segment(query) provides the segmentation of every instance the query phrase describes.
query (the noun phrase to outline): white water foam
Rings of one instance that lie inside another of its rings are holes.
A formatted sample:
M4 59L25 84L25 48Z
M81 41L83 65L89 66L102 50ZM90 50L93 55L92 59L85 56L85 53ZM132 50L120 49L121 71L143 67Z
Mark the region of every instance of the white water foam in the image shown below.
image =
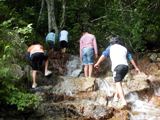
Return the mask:
M129 93L131 92L127 91L124 88L124 93L126 93L126 101L129 103L131 103L131 111L136 112L138 112L138 114L134 115L131 113L130 112L131 120L160 120L160 115L159 117L160 112L160 108L155 108L152 104L146 103L147 102L141 100L136 92ZM107 94L107 96L112 96L115 91L114 85L111 85L107 80L107 78L103 80L101 80L101 82L100 86L99 86L101 90L105 90Z
M129 93L129 96L128 94L126 101L127 99L127 102L131 103L131 108L133 112L138 112L139 114L134 115L131 113L130 112L131 118L131 120L143 120L141 119L148 120L160 120L159 113L160 113L160 109L159 108L155 108L152 104L147 103L144 101L140 100L140 98L139 98L137 93L135 92L131 93Z
M71 55L71 57L69 61L68 60L66 65L67 71L67 76L78 77L79 76L81 71L82 71L83 67L83 63L78 56Z
M101 90L104 90L106 92L107 96L112 96L115 91L115 87L108 82L106 77L105 79L101 80L101 82L99 86L100 91ZM110 78L109 77L109 79L110 79Z

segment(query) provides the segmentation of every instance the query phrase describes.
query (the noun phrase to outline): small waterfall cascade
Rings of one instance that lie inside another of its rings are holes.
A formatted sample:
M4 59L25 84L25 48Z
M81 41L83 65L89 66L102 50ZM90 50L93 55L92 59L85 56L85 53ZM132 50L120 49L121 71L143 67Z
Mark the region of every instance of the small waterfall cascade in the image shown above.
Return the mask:
M160 112L160 108L155 108L155 106L140 99L137 92L132 92L132 93L123 89L124 91L124 93L126 97L125 96L127 103L128 103L132 106L129 107L131 107L131 111L133 112L137 112L139 113L135 115L131 113L130 114L131 120L160 120L160 115L159 117ZM109 78L104 78L106 79L99 80L101 81L100 88L101 90L105 90L105 91L107 95L108 96L112 96L115 91L115 87L114 84L109 84L111 83L106 80ZM107 101L112 105L110 106L114 106L115 103L111 103L111 101ZM154 94L156 95L157 94L156 90L154 90ZM152 82L153 86L156 86L153 84Z
M113 100L114 94L116 90L115 89L115 85L112 77L98 78L94 78L98 81L95 81L97 85L97 91L95 90L87 92L82 90L83 83L80 83L80 81L84 80L83 82L87 81L89 79L85 78L80 78L83 67L83 63L78 56L71 55L70 59L67 61L66 66L67 72L67 76L62 76L64 81L64 82L61 83L61 87L57 87L52 91L57 91L53 93L62 94L76 98L75 100L79 101L77 100L84 98L81 102L87 105L85 106L88 106L92 104L95 105L101 105L100 102L103 103L107 102L106 103L108 104L103 104L104 106L106 105L110 107L113 107L117 109L121 106L121 102L120 98L119 101L115 103ZM144 89L138 91L139 89L134 88L134 86L127 83L131 83L127 78L127 82L126 81L122 82L122 86L126 86L123 88L126 100L128 104L129 108L128 112L131 120L160 120L160 107L156 107L151 103L144 99L144 97L142 100L142 95L146 95L143 92ZM154 94L152 91L151 95L160 96L155 88L157 88L157 84L153 83L155 82L150 82L150 84L153 88ZM103 113L102 117L106 113L102 111L98 109L96 109L100 111ZM83 94L76 94L81 92L81 89L83 92ZM88 94L94 94L94 95L90 97ZM86 99L85 100L85 96L87 98L88 96L91 98ZM141 83L142 82L137 82L137 87L139 83ZM140 93L142 93L140 98ZM97 99L92 99L95 97ZM94 84L96 87L95 83ZM158 88L160 87L159 85ZM99 92L100 89L100 94ZM106 98L107 95L107 100Z
M115 91L115 87L108 82L107 79L110 79L108 76L107 78L103 79L100 80L100 85L99 85L99 88L100 90L104 90L106 92L107 96L112 96ZM112 79L112 78L111 79Z
M81 75L80 74L83 68L83 63L78 56L73 55L72 54L70 58L68 62L67 60L66 66L67 72L67 76L77 77Z
M68 82L68 77L66 76L60 76L64 79L64 83L63 81L61 85L63 87L60 89L56 89L56 94L58 92L62 94L69 95L67 96L72 96L73 95L72 92L72 86L70 82Z
M135 112L138 112L139 114L134 115L131 113L130 113L132 120L143 120L141 119L145 120L143 119L148 120L160 120L160 115L159 117L160 109L160 108L155 108L153 105L141 100L138 96L138 95L135 91L134 93L130 93L127 99L126 100L131 103L131 110Z

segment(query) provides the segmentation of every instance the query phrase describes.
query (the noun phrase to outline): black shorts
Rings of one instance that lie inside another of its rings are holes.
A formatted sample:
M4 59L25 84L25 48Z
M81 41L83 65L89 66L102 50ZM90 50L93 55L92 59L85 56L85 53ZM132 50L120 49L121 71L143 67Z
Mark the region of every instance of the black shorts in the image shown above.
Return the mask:
M49 58L48 57L46 54L39 52L36 53L34 53L31 55L32 67L33 70L38 70L37 64L39 61L39 65L42 65L44 59L45 61Z
M47 41L47 42L49 46L49 50L50 49L54 48L54 42L50 40Z
M114 69L113 74L113 81L116 82L121 82L127 73L128 71L128 66L126 65L119 65Z
M60 41L61 48L67 48L67 42L65 41Z

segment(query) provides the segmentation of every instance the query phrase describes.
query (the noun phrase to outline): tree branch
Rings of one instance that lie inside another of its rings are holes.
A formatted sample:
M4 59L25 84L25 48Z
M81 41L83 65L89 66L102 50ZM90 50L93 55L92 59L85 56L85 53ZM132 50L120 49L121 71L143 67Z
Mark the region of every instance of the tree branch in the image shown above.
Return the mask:
M42 16L42 14L45 4L44 5L45 1L46 0L42 0L41 3L41 8L39 14L38 21L37 19L36 31L38 28L39 22Z

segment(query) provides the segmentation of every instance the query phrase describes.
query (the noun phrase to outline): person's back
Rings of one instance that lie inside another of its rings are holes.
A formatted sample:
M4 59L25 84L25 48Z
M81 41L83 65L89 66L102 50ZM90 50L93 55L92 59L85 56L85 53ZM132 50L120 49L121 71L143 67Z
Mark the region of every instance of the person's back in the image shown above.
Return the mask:
M46 38L46 42L49 46L50 51L54 51L55 37L55 30L53 29L47 34Z
M116 91L113 100L114 102L118 101L118 97L120 97L122 102L122 106L123 106L127 105L127 101L126 103L124 92L122 88L122 81L125 76L126 75L128 71L128 67L127 58L132 64L135 68L137 74L140 74L140 70L138 68L136 64L132 58L131 54L126 50L128 49L124 47L120 39L120 36L118 35L112 35L112 37L110 39L110 46L107 47L105 51L103 51L102 55L100 57L97 62L94 66L96 68L98 68L99 67L101 62L108 56L110 56L112 64L113 81L114 81L116 87Z
M115 45L111 45L110 50L110 57L112 64L112 69L113 71L115 67L121 64L122 65L128 65L127 58L127 50L124 46L117 44L113 44Z
M39 41L34 41L33 45L30 46L27 51L27 55L29 55L28 57L31 62L32 68L32 79L33 81L32 88L35 88L37 85L36 80L36 76L38 68L38 64L37 66L38 62L41 67L42 64L44 59L45 61L45 68L44 72L45 76L49 76L47 75L51 74L51 71L48 70L48 57L45 53L44 55L43 46L40 45Z
M85 64L84 69L85 77L92 77L93 66L94 60L93 61L94 54L95 52L95 58L99 57L98 56L98 52L96 40L95 36L89 33L88 30L84 29L86 30L83 30L82 35L83 35L80 39L80 57L83 62L84 66Z
M59 41L64 41L68 42L68 38L69 40L68 35L68 31L64 30L62 30L59 35Z
M62 29L59 34L59 40L62 50L61 49L62 53L64 53L66 52L67 45L68 47L69 38L69 34L65 27L63 28Z
M94 35L87 32L80 38L80 58L81 56L81 52L83 48L93 48L96 55L97 54L98 54L97 44L96 39Z
M83 35L81 39L80 40L82 41L83 45L83 47L89 47L93 48L93 44L95 37L94 35L88 33L84 35ZM82 47L82 49L83 49L83 48Z
M46 42L49 40L53 41L55 44L55 33L51 32L47 34L46 38Z
M42 52L43 54L44 50L43 52L43 47L39 44L33 44L35 45L31 45L28 49L29 53L30 51L30 56L36 52Z

